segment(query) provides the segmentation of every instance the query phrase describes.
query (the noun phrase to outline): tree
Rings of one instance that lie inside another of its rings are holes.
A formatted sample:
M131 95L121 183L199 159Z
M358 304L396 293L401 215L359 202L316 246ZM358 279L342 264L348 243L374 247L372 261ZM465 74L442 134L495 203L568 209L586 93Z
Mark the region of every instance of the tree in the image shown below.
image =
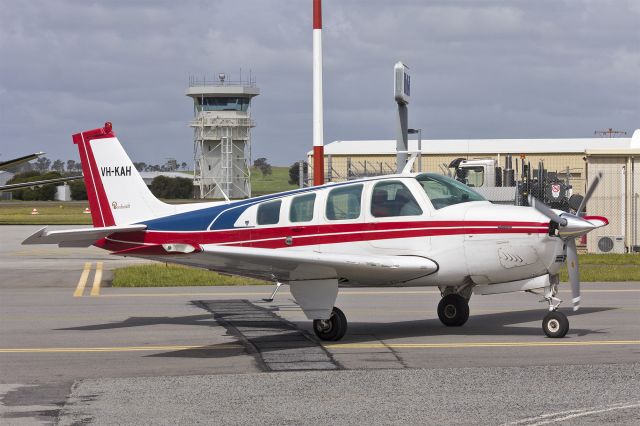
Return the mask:
M14 190L12 195L14 199L18 199L31 201L36 200L42 201L53 200L56 193L56 187L60 184L48 184L35 187ZM15 175L12 179L7 182L8 184L29 182L52 179L63 177L57 172L42 173L37 171L30 171Z
M51 160L45 157L39 157L36 161L36 168L37 170L44 171L49 170L49 168L51 164Z
M165 166L167 171L173 171L177 170L178 166L177 160L175 159L168 159Z
M54 171L60 172L64 172L64 163L62 160L58 159L53 162L52 166L51 166Z
M145 162L134 162L133 164L136 169L140 172L144 171L146 169L147 165Z
M66 165L67 172L68 171L72 171L76 169L76 164L75 160L67 160Z
M264 178L268 175L272 174L272 168L270 164L268 163L266 158L259 158L254 161L254 168L258 168L261 172Z
M68 184L70 188L71 196L72 200L88 200L86 188L83 178L78 180L70 181Z
M193 191L193 180L186 178L171 178L161 175L154 178L151 183L150 188L151 191L156 197L166 199L182 199L191 198Z
M290 166L289 171L289 184L296 185L300 184L299 183L299 162L295 162ZM303 162L303 174L305 177L308 173L308 164L307 162Z
M181 164L181 168L182 170L186 170L188 165L187 164L186 162L182 162Z

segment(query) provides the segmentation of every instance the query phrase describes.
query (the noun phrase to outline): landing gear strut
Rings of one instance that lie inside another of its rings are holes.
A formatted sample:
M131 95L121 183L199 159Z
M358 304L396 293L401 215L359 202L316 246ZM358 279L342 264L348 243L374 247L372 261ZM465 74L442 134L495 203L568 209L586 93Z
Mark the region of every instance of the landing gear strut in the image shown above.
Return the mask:
M338 307L333 307L333 309L330 318L325 320L319 320L317 319L313 321L313 328L314 332L319 339L327 341L338 341L344 336L347 330L347 319L343 312Z
M438 304L438 317L443 324L447 326L462 326L469 319L469 306L466 298L458 294L453 294L453 293L444 296Z

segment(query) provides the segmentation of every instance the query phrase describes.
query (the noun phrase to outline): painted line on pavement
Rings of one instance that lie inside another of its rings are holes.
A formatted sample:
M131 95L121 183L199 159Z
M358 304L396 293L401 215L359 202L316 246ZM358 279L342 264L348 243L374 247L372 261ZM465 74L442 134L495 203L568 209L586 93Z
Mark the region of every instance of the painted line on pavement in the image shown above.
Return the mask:
M550 347L573 346L598 346L621 345L640 345L640 340L611 340L606 341L558 342L480 342L458 343L414 343L396 344L390 343L386 344L378 343L348 343L323 345L327 349L378 349L382 348L403 349L439 349L494 347ZM87 347L83 348L73 347L43 348L0 348L0 353L77 353L100 352L126 352L149 351L184 350L216 350L241 349L245 347L239 344L230 343L209 346L193 345L134 346L112 347Z
M0 353L78 353L101 352L125 352L148 351L188 350L215 350L238 349L243 349L244 346L237 344L221 344L219 345L204 346L200 345L182 345L148 346L103 347L69 348L62 347L58 348L0 348Z
M184 293L134 293L112 294L102 294L101 297L167 297L190 296L260 296L270 295L266 292L202 292L186 292ZM369 295L374 296L378 295L382 296L387 295L401 295L405 294L409 295L426 294L440 294L440 291L434 290L428 290L426 291L397 291L369 292L365 291L357 292L342 291L338 294L342 296L355 295ZM640 289L582 289L581 292L586 293L635 293L640 292ZM571 290L562 290L559 292L569 294ZM279 293L281 295L290 295L287 291Z
M91 262L86 262L85 264L76 288L73 294L73 297L82 297L84 292L85 287L91 270L92 264Z
M96 265L96 270L92 287L90 294L90 296L99 296L100 294L100 290L102 278L103 266L103 262L97 262Z
M403 349L433 349L472 348L495 347L501 348L512 347L557 347L580 346L601 346L624 345L640 345L640 340L611 340L607 341L575 341L553 342L484 342L452 343L389 343L385 344L379 343L348 343L328 344L323 346L328 349L378 349L382 348Z

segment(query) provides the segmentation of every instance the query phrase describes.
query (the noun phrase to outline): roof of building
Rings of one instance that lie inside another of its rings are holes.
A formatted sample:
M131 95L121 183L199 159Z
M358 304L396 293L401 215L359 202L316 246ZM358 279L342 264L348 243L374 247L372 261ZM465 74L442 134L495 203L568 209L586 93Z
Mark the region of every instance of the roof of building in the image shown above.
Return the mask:
M193 180L194 178L193 173L181 172L150 172L144 171L140 173L139 171L140 175L147 185L151 184L154 178L160 176L164 176L170 178L177 178L175 177L185 178Z
M556 153L560 154L567 153L583 154L589 151L615 151L640 150L640 128L633 133L632 138L576 138L568 139L564 138L544 139L450 139L438 140L422 139L422 153L447 155L452 154L483 154L512 153L519 154ZM355 140L347 141L339 140L327 144L324 149L325 155L390 155L396 153L396 140ZM417 139L410 139L408 148L411 153L417 151L418 143Z

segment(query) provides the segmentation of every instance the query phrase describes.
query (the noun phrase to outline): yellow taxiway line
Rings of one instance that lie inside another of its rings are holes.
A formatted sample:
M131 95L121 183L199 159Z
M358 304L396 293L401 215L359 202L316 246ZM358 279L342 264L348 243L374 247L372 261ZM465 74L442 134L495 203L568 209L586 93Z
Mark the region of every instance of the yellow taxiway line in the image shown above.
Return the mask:
M97 262L96 265L96 270L93 283L91 293L90 291L90 296L99 296L100 294L100 288L102 279L103 263L104 262Z
M84 292L85 287L91 270L92 265L90 262L86 262L78 283L76 288L73 294L74 297L82 297Z
M343 343L322 345L327 349L349 349L360 350L385 348L398 349L444 349L489 348L532 347L605 346L634 345L640 345L640 340L607 340L603 341L567 341L551 342L547 341L531 342L494 342L440 343L391 343L387 344L377 343ZM48 348L0 348L0 354L5 353L84 353L107 352L129 352L152 351L191 350L216 350L243 349L244 345L230 343L209 346L193 345L132 346L114 347L94 347L78 348L70 347Z
M517 347L556 347L579 346L602 346L625 345L640 345L640 340L611 340L607 341L550 341L528 342L478 342L456 343L391 343L387 344L377 343L343 343L323 345L328 349L378 349L382 348L403 349L439 349L496 347L500 348Z

